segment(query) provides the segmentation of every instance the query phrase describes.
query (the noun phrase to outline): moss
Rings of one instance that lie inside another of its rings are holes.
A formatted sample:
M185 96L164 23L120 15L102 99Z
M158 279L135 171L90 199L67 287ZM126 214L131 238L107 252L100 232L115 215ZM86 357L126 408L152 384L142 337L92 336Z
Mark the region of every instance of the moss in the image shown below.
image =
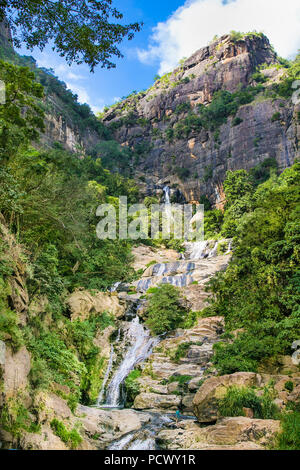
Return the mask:
M75 428L69 431L66 427L63 422L62 422L57 419L53 419L50 424L53 431L55 435L59 437L64 443L72 449L76 449L80 444L82 442L82 438L78 432Z

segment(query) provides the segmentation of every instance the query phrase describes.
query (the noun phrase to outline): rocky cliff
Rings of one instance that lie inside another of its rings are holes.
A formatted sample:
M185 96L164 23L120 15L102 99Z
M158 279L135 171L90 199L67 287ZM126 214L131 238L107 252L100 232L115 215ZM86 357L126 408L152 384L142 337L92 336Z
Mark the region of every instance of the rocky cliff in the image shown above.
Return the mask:
M273 92L274 85L280 81L286 72L266 37L261 34L249 34L237 39L230 35L223 36L208 46L199 50L172 72L158 79L149 90L131 96L109 109L102 120L114 133L114 137L123 145L134 149L138 154L135 163L135 173L145 194L151 194L167 183L180 190L188 201L198 201L205 194L214 202L221 203L223 198L222 183L227 170L250 169L268 158L276 159L280 170L290 166L299 154L298 143L300 128L295 107L290 99L284 99ZM231 101L237 105L232 112L225 107ZM230 93L224 95L224 89Z

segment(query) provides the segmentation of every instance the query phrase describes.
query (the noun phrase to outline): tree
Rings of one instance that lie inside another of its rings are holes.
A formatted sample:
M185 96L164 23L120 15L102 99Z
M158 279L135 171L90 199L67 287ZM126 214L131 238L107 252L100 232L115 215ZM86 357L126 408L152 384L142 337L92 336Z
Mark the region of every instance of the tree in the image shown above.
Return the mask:
M21 147L26 148L29 142L38 140L39 132L44 130L44 124L43 120L44 114L42 109L38 101L43 98L43 86L34 81L34 73L30 71L28 67L19 67L0 61L0 79L5 83L6 89L6 103L0 106L0 161L7 161Z
M155 334L162 334L166 332L171 331L178 327L184 320L188 313L186 309L181 305L179 289L169 284L164 284L154 292L149 301L149 305L146 313L147 317L146 324Z
M112 56L123 57L117 46L126 36L130 41L136 32L140 31L142 24L137 23L122 25L115 20L122 20L123 15L112 6L112 0L58 0L0 0L0 21L6 20L12 31L14 45L18 48L23 41L31 51L36 46L43 50L48 41L53 41L53 47L61 56L66 58L68 64L77 63L87 63L92 71L99 64L106 68L116 67L114 63L110 60Z
M230 205L244 196L252 194L254 190L252 178L246 170L239 170L237 171L228 171L226 175L226 179L224 182L224 190L226 195L226 199L227 205Z

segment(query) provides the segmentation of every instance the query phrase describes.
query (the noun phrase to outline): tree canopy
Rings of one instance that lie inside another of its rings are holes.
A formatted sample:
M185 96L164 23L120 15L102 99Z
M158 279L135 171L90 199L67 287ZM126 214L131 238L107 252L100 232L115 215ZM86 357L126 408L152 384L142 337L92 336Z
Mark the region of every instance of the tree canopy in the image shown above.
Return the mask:
M100 1L92 0L0 0L0 21L6 20L12 32L14 45L18 48L23 41L30 50L37 46L42 50L49 41L53 44L53 49L66 59L69 65L73 63L87 63L92 71L99 64L105 68L112 68L116 65L111 61L112 57L123 57L117 46L127 37L130 41L136 32L140 31L142 24L136 23L123 25L119 23L123 18L123 14L113 7L112 0L104 0Z

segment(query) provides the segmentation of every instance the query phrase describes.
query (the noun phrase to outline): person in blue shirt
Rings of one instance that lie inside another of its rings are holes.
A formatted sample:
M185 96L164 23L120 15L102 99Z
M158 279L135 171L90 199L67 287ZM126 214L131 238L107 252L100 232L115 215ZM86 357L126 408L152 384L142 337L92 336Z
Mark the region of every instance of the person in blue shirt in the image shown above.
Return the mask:
M176 419L176 423L177 425L180 418L180 411L178 408L175 415Z

